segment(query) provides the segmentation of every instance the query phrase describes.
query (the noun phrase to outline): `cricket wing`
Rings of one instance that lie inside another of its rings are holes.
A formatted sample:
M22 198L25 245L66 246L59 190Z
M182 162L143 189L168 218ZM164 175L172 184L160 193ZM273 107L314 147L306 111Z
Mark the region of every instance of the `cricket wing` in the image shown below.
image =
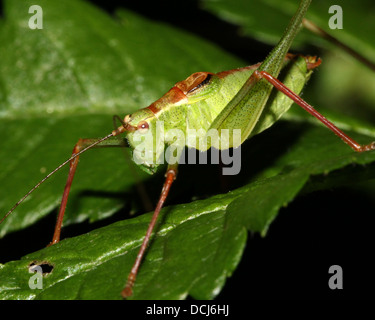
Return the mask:
M214 120L210 128L218 130L221 139L211 146L220 149L225 149L226 146L235 148L242 144L246 139L255 135L270 127L274 123L289 109L292 104L292 100L279 91L275 90L271 93L272 87L266 83L263 79L259 81L252 75L245 83L234 97ZM279 78L283 81L285 85L299 95L310 76L312 71L307 68L306 60L303 56L286 62ZM234 129L240 130L240 135L236 135ZM228 129L229 135L224 133L223 129Z

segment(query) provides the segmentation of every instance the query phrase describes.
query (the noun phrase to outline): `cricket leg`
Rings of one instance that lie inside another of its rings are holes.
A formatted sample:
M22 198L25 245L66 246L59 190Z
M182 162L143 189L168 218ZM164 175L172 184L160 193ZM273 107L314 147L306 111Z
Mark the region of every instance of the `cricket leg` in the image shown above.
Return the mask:
M147 230L145 237L142 243L134 264L128 277L126 285L121 294L125 298L126 298L132 295L132 290L137 274L138 270L146 249L161 209L167 197L173 182L176 178L177 174L177 164L169 165L165 177L166 177L161 194L156 207L150 223Z
M272 84L275 88L283 93L293 100L296 103L320 121L351 147L354 151L359 152L369 151L375 149L375 142L366 145L362 145L357 142L335 126L333 123L328 120L300 97L293 92L288 88L281 82L268 73L264 71L255 71L254 74L259 79L263 78Z
M124 151L124 157L127 164L130 168L130 173L132 174L138 194L141 200L145 210L145 212L148 212L153 210L153 205L151 200L143 183L140 178L140 177L135 168L136 167L135 163L131 160L128 154ZM115 115L113 117L113 122L114 128L116 131L117 125L117 121L119 121L123 127L127 125L124 122L119 116Z
M61 230L65 211L68 199L69 194L78 163L79 159L79 155L85 149L90 147L94 145L95 148L100 147L127 147L123 139L114 138L110 139L92 139L79 139L73 150L70 162L70 166L67 181L65 186L57 219L54 232L52 241L49 245L57 244L60 240Z

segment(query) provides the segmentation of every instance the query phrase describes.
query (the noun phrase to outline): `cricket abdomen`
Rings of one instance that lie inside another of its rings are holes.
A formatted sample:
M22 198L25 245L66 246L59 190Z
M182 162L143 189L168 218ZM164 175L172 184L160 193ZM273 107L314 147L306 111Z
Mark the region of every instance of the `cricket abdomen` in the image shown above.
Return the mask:
M205 72L198 72L193 74L184 81L179 82L162 97L146 108L155 115L154 121L159 121L164 123L164 132L166 136L170 130L180 130L186 136L185 145L190 148L195 148L202 151L207 150L212 145L208 140L208 144L203 142L211 125L214 120L222 110L236 94L253 71L258 65L222 72L216 74Z
M222 72L215 75L216 81L220 84L220 88L214 93L208 96L207 98L194 103L188 104L185 106L186 132L188 136L190 131L195 131L197 136L195 139L188 137L186 145L190 148L195 148L201 151L206 151L213 144L218 145L211 140L213 139L218 140L221 132L210 132L209 130L213 122L223 109L233 98L254 70L253 66ZM209 135L210 139L207 139L207 135Z

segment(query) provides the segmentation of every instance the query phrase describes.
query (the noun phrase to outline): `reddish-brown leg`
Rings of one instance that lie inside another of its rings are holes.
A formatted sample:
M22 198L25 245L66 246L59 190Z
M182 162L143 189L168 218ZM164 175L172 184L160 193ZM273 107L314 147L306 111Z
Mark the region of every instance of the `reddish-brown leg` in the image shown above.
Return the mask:
M41 185L66 165L69 163L72 163L73 160L81 154L94 147L101 146L125 146L124 141L118 140L114 143L110 139L126 131L126 128L122 127L119 127L110 134L100 139L85 139L87 143L89 140L92 144L87 144L85 143L80 146L80 151L75 153L68 159L62 163L41 180L22 197L5 215L1 220L0 218L0 224L32 193ZM51 243L52 244L58 242L58 240ZM58 219L62 221L62 216ZM76 161L75 166L78 165ZM84 145L87 145L85 148ZM72 177L69 179L72 180ZM56 237L57 240L59 237ZM65 203L66 206L66 200ZM60 227L61 230L61 224Z
M136 164L132 161L124 149L125 160L130 168L134 168L134 170L129 170L132 175L134 179L137 190L140 197L146 213L153 210L153 206L152 202L149 197L145 187L140 178L137 172L137 170L135 170ZM122 119L119 116L115 115L113 117L113 124L116 131L117 125L117 121L121 122L122 127L125 127L126 125Z
M301 107L319 120L338 136L354 150L358 152L370 151L375 149L375 142L366 145L362 145L357 142L335 126L333 123L328 120L300 97L293 92L288 88L281 82L268 73L264 71L255 71L254 74L259 79L264 78L269 82L278 90L285 94Z
M121 293L124 298L126 298L132 295L132 290L137 274L138 270L146 249L148 244L159 214L162 207L167 197L173 182L176 178L177 172L177 165L169 165L166 173L166 177L160 197L149 225L146 234L139 251L134 264L128 277L127 282L125 287Z
M80 154L89 148L94 147L125 147L123 140L106 140L113 135L110 135L105 138L99 139L80 139L75 146L73 150L70 162L70 167L68 176L61 202L61 203L55 227L53 238L49 245L57 244L60 240L61 230L65 211L68 199L69 194L75 173L78 163Z

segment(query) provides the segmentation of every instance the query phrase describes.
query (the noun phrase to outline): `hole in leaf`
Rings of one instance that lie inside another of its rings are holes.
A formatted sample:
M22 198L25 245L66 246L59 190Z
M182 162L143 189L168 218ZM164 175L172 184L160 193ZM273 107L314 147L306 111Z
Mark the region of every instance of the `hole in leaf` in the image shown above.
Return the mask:
M34 261L29 264L29 271L37 272L41 272L43 276L45 276L49 274L53 271L54 267L52 264L47 261L37 262L39 261Z

